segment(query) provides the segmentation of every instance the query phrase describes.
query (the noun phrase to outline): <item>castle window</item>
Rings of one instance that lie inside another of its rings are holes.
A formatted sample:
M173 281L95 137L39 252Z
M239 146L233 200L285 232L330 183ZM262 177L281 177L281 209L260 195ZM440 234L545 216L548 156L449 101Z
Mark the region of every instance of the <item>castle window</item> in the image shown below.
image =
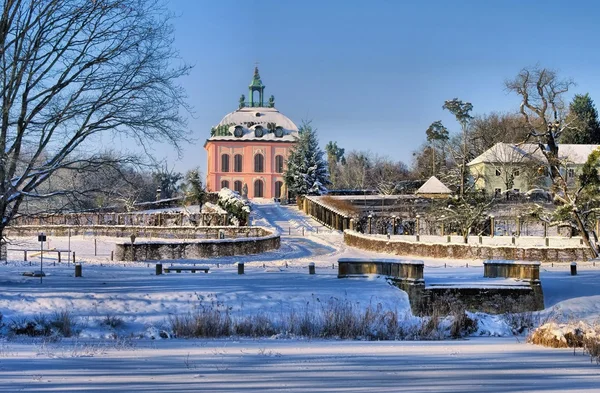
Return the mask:
M284 160L282 155L279 155L275 156L275 172L278 173L283 173L284 164Z
M243 170L243 156L239 154L236 154L234 157L234 172L242 172Z
M227 154L223 154L221 157L221 171L224 172L229 172L229 155Z
M281 193L283 185L283 182L281 181L277 181L275 182L274 197L277 198L281 198Z
M263 197L264 193L264 185L262 181L263 180L255 180L254 185L254 196L255 198L259 198Z
M239 192L237 193L242 194L243 184L242 186L242 181L241 181L237 180L239 181L234 181L234 191Z
M265 172L264 171L264 156L261 154L259 153L254 156L254 172L259 173Z
M222 180L221 183L221 189L225 188L229 188L229 181L225 180Z

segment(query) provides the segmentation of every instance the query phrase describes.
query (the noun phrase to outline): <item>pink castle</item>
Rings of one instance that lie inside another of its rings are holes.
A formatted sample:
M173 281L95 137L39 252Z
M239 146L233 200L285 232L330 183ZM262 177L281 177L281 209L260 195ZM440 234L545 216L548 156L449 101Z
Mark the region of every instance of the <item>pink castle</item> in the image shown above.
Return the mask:
M249 198L288 198L284 183L283 174L288 156L298 137L298 127L289 119L276 109L273 95L265 105L264 98L264 88L257 68L255 68L253 80L249 87L249 102L242 94L237 110L226 115L219 124L211 129L211 136L204 145L208 158L206 185L209 191L218 191L223 188L232 189Z

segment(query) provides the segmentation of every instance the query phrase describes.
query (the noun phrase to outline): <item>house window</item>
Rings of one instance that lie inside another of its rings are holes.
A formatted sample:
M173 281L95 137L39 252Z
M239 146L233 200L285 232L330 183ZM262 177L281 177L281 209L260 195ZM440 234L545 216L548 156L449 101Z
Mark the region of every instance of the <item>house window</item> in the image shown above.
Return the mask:
M263 155L259 153L254 156L254 172L259 173L265 172L264 171L264 157Z
M283 173L284 163L284 159L282 155L279 155L275 156L275 172L278 173Z
M234 181L234 191L239 192L237 193L242 194L242 190L243 186L241 181L237 180L239 181Z
M277 198L281 198L281 193L283 185L283 182L281 181L277 181L275 182L274 197Z
M518 177L520 173L521 172L517 169L513 171L513 175L514 177Z
M519 194L520 193L520 189L516 188L514 190L513 188L513 192L516 194Z
M575 170L572 168L571 168L567 170L567 178L571 178L571 179L575 177Z
M494 192L495 196L499 196L501 193L501 188L495 188Z
M229 181L225 180L222 180L221 183L221 189L225 188L229 188Z
M224 172L229 172L229 155L227 154L223 154L221 157L221 171Z
M234 172L242 172L243 170L243 156L239 154L236 154L234 157Z
M264 194L264 188L262 180L255 180L254 185L254 197L257 198L262 198Z
M497 176L501 176L501 171L500 169L496 169L495 171L495 175Z

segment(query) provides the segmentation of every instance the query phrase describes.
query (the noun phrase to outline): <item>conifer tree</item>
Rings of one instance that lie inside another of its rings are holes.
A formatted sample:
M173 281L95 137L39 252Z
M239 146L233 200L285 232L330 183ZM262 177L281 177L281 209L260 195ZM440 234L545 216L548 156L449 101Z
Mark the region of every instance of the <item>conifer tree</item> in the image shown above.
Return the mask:
M321 195L327 192L326 186L330 184L327 163L323 158L323 151L319 148L316 132L309 123L305 123L300 127L299 134L299 139L296 145L290 153L287 163L287 169L284 175L285 182L289 190L296 195Z
M600 144L600 122L598 118L598 114L593 101L587 93L583 95L576 94L569 106L569 113L567 119L568 125L560 136L560 142L567 144Z

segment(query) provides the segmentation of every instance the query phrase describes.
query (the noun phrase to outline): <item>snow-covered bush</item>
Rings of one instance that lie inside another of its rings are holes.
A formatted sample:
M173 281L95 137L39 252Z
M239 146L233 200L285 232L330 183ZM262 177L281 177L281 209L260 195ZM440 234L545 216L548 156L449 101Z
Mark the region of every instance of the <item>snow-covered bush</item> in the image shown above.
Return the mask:
M539 345L556 348L583 348L584 352L590 356L591 360L600 363L600 325L590 325L582 321L574 323L568 323L558 324L553 322L547 323L542 325L532 332L528 339L528 342Z
M16 335L39 336L55 336L70 337L78 334L77 324L73 315L67 308L56 312L49 316L45 314L39 314L35 316L27 318L14 319L9 325L9 331Z
M250 206L240 195L240 194L227 188L224 188L219 191L217 204L229 214L231 223L235 225L246 225L250 211Z

